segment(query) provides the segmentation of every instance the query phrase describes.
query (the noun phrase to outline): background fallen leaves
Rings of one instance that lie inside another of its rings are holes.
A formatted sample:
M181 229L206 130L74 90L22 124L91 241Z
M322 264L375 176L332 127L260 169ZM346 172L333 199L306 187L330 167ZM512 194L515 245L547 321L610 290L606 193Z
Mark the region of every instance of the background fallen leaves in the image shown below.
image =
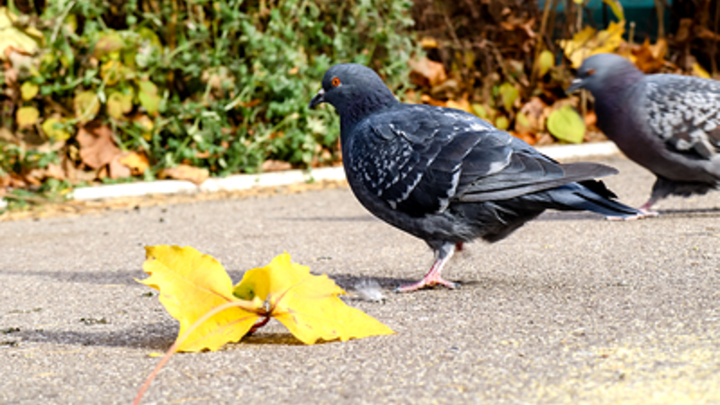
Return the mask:
M309 112L305 107L326 68L336 62L365 63L376 69L403 100L455 108L471 112L533 145L585 142L604 139L595 126L592 99L584 95L568 97L564 91L582 59L597 52L615 52L628 58L646 73L670 72L712 77L718 73L719 5L715 2L656 2L656 9L641 14L623 9L616 0L478 1L461 2L418 0L327 2L323 0L271 2L206 1L201 4L160 0L112 4L105 2L36 2L17 0L0 9L0 196L11 194L14 209L26 205L25 190L59 199L69 187L125 181L131 177L183 179L199 183L211 175L329 165L341 161L337 118L328 107Z

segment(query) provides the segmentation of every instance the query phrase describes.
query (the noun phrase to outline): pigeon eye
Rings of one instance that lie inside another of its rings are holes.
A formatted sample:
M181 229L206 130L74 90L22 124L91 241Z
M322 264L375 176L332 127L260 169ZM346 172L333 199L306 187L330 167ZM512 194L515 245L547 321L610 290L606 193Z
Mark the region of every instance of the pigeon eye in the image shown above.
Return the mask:
M334 79L333 77L331 84L334 86L332 87L337 87L341 85L341 82L339 78L335 77Z
M594 68L592 69L588 69L586 73L586 76L591 76L595 73L595 69Z

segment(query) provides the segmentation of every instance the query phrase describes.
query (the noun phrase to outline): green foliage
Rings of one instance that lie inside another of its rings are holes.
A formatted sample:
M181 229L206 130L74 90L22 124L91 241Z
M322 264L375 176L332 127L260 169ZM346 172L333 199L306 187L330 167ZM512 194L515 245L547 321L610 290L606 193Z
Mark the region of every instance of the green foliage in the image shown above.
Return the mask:
M28 69L20 70L16 82L2 81L1 89L14 88L23 95L14 99L13 109L34 108L40 113L38 122L21 128L15 123L4 128L17 136L32 132L48 141L65 143L53 160L67 160L79 169L83 167L75 136L79 127L91 121L109 126L120 149L144 152L149 157L154 171L182 163L206 168L217 175L257 171L263 161L270 159L287 161L301 168L338 159L338 120L330 107L308 110L307 103L318 89L323 72L334 63L351 62L368 65L380 72L394 90L402 90L408 75L408 61L414 49L409 31L411 0L256 0L131 0L124 2L50 1L35 25L44 35L44 43ZM15 149L11 157L7 147L0 148L0 168L8 173L26 173L25 160ZM32 122L32 111L25 109L22 116Z

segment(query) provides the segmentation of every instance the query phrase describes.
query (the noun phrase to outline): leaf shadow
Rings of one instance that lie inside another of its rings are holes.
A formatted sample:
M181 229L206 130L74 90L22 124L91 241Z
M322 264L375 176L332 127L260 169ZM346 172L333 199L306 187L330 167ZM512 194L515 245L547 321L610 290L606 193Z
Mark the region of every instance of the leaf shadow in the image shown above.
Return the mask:
M45 343L50 343L64 345L87 346L117 347L138 348L165 351L171 346L176 337L178 326L174 323L153 323L137 327L115 330L86 331L72 330L22 330L13 334L13 337L20 337L24 342ZM103 326L104 330L113 326Z
M147 276L142 270L119 270L97 271L63 271L59 270L55 271L37 270L16 270L0 269L4 275L10 275L30 277L46 277L57 281L71 283L82 283L102 285L115 285L138 286L142 287L142 285L136 282L134 278L141 279Z
M279 332L256 332L251 335L246 336L238 343L232 345L236 346L244 344L253 345L263 345L268 344L277 345L304 346L304 344L294 336L288 332L283 333ZM316 344L325 343L326 342L322 341Z

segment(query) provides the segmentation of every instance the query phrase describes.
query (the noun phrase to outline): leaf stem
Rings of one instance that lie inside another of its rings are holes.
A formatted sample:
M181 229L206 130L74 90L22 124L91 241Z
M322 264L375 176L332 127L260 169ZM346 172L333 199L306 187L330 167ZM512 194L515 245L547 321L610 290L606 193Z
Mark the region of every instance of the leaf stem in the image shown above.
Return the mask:
M246 301L231 301L216 307L206 313L191 325L185 333L178 338L168 350L155 368L147 378L141 387L132 403L134 405L139 405L144 394L147 390L152 382L164 366L170 359L177 350L180 345L203 323L213 316L225 310L233 307L237 307L249 312L260 315L263 313L258 308L246 306Z

